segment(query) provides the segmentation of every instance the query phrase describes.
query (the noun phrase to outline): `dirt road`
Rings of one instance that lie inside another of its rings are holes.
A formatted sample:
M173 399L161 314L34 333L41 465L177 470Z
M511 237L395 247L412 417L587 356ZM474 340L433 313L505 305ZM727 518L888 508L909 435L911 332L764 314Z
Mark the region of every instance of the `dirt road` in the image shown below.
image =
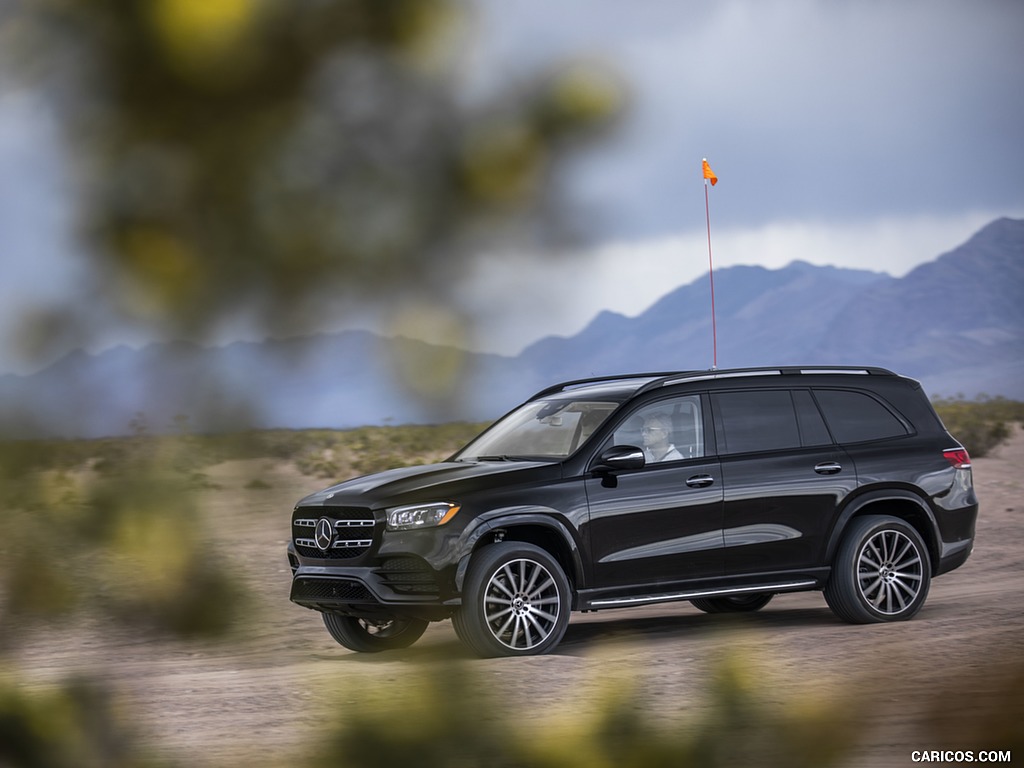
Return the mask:
M38 684L76 674L101 675L117 689L134 725L154 753L190 766L287 765L308 751L340 707L359 708L368 701L385 702L411 678L444 662L462 660L510 707L527 730L586 716L610 686L626 683L637 687L649 718L693 723L707 705L709 684L724 653L741 651L766 707L799 708L850 699L848 725L855 733L855 746L844 766L910 766L913 749L1010 749L991 729L996 722L1024 723L1024 695L1004 692L1009 674L1021 674L1024 645L1024 510L1021 504L1024 431L1016 431L1011 441L974 465L975 479L982 505L974 554L964 567L934 581L926 607L913 622L852 627L836 620L818 593L779 597L760 613L741 617L704 615L686 603L574 616L562 645L550 656L520 659L475 660L464 651L448 622L433 625L411 650L375 655L353 654L333 643L316 614L288 603L289 576L284 554L292 503L323 483L269 462L238 462L216 466L209 475L221 488L203 492L222 552L233 559L258 594L248 638L233 644L198 648L133 636L112 637L100 627L87 626L22 651L21 658ZM969 729L978 744L957 744L958 728ZM257 475L270 485L269 490L245 487Z

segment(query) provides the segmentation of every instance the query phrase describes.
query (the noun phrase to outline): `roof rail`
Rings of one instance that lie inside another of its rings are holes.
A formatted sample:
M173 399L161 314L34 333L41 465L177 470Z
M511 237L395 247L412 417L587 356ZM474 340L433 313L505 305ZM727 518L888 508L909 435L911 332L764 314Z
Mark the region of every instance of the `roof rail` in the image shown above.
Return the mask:
M894 372L884 368L871 366L765 366L727 369L714 369L662 372L648 372L590 377L566 381L548 387L534 394L530 400L565 391L571 388L590 384L645 379L652 379L639 387L637 393L681 382L757 376L784 375L820 375L831 374L896 376Z
M627 381L635 379L650 379L661 380L675 376L684 376L688 373L698 373L694 372L676 371L674 372L652 372L599 376L566 381L548 387L536 393L528 399L532 400L552 394L564 391L573 387L582 386L589 384L622 381Z
M726 369L710 369L703 371L693 371L668 374L643 386L637 393L672 384L687 381L694 381L755 376L786 375L822 375L831 374L895 376L896 374L885 368L869 366L776 366L774 367L757 367Z

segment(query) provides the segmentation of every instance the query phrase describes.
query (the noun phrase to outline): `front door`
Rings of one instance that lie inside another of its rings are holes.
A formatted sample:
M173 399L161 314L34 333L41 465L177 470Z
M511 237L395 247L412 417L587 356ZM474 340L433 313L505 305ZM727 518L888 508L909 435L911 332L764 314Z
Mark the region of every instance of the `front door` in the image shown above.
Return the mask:
M645 467L586 479L586 489L590 512L589 535L593 567L593 586L599 589L647 585L653 590L666 591L673 582L721 575L723 568L723 485L719 460L707 455L706 404L699 394L667 399L643 406L624 419L604 446L631 445L643 449L647 458Z

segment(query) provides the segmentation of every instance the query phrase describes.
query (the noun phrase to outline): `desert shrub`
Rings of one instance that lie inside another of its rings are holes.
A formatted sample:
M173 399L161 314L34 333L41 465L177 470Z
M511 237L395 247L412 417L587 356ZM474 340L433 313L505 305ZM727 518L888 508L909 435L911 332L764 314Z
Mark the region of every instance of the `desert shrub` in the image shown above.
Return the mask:
M974 400L967 400L961 395L954 398L938 398L933 400L933 405L951 434L959 440L974 458L984 457L995 447L1008 438L1014 424L1024 423L1024 403L1000 397L991 398L983 395Z
M480 431L484 425L458 422L439 425L414 425L363 427L346 430L308 430L294 433L291 458L304 474L326 478L339 478L376 472L392 468L410 466L440 461L452 454Z
M104 477L115 477L129 470L140 460L156 461L203 486L203 469L223 461L268 458L294 462L304 473L316 476L335 477L346 472L367 473L389 468L434 462L451 455L482 429L482 424L459 423L450 424L361 427L352 429L258 430L220 434L156 434L144 433L100 439L60 439L0 441L0 458L3 469L13 475L52 470L60 471L91 470Z

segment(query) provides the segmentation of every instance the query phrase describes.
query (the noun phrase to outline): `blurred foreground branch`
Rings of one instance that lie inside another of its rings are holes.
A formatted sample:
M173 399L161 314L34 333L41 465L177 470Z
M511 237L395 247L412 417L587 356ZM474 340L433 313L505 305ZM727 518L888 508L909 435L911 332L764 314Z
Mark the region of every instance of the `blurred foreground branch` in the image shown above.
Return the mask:
M585 66L561 69L471 104L459 95L458 52L463 6L450 0L0 0L0 61L4 73L51 97L72 150L76 214L85 276L74 297L27 312L21 331L39 360L62 348L90 345L112 327L153 338L205 339L228 328L273 335L312 329L349 301L409 299L439 310L450 306L452 277L482 248L513 234L536 237L558 216L552 178L568 148L615 113L621 94L606 73ZM0 444L0 489L6 504L0 520L0 665L18 646L65 628L76 616L87 615L106 631L126 630L179 639L222 637L237 627L248 598L223 559L211 555L186 443L147 440L141 423L134 439L100 460L72 469L39 465L45 445L17 442ZM39 696L23 693L17 668L0 679L0 765L134 765L116 712L90 732L80 683L71 681ZM43 708L68 715L48 731L38 726Z
M445 307L453 274L471 257L510 234L536 236L558 208L551 177L572 144L606 122L621 105L619 86L601 68L570 65L470 105L459 95L460 35L465 34L466 7L454 0L209 0L44 0L23 4L7 24L5 56L28 81L52 94L75 152L83 253L90 261L89 302L38 315L36 339L108 322L129 323L158 333L203 338L208 332L241 324L276 334L311 328L348 301L413 294L425 305Z

